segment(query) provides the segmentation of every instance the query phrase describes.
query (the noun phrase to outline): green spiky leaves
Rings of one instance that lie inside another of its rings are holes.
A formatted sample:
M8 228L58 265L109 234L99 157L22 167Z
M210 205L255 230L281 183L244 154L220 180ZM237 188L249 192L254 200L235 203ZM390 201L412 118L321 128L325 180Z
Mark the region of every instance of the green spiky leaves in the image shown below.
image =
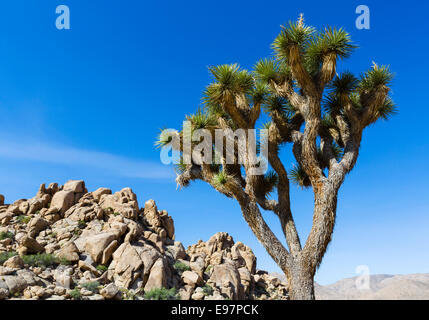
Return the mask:
M393 101L390 97L388 97L381 106L377 109L377 113L376 117L379 119L387 120L391 118L390 117L396 114L397 114L397 107Z
M264 177L263 192L265 195L269 195L270 193L274 191L278 184L279 179L277 174L273 171L271 170L267 172Z
M254 72L257 79L263 82L268 83L271 81L276 81L278 76L278 63L275 61L271 59L263 59L259 61L258 61L254 68Z
M266 98L269 94L269 86L262 82L256 82L256 83L250 94L253 101L253 103L263 103Z
M393 76L388 67L384 66L378 67L375 63L373 68L361 75L361 80L357 79L351 72L345 72L335 78L329 85L330 91L326 97L324 103L327 118L332 126L332 117L342 112L346 104L350 103L353 108L358 112L362 112L365 106L361 99L362 95L368 99L377 90L386 88L391 85ZM376 109L376 113L373 117L373 122L380 118L386 120L396 113L396 106L391 98L387 97L383 103Z
M301 53L305 51L315 31L314 27L307 26L302 23L298 22L292 22L290 21L286 27L282 27L284 28L274 41L272 46L277 56L281 60L286 60L289 58L290 48L296 46L300 49Z
M205 112L200 109L198 109L196 113L188 116L186 116L186 120L190 122L193 130L204 129L208 129L208 130L212 129L217 126L217 121L216 117L209 113Z
M276 61L272 59L263 59L258 61L254 67L254 74L256 79L264 83L269 83L272 81L279 83L283 82L287 78L291 77L291 72L289 67L285 63L280 61Z
M311 183L309 178L307 174L301 165L298 164L290 171L289 176L290 180L294 183L298 185L303 188L307 188L311 186Z
M241 93L247 93L253 88L254 82L253 76L246 70L241 70L238 64L232 64L230 65L222 65L211 67L210 66L209 70L215 80L214 83L208 86L205 94L208 101L214 101L219 102L228 95L233 95Z
M296 111L288 102L285 98L277 96L273 94L268 97L265 101L263 105L264 111L268 113L273 113L275 112L279 114L284 118L286 119L290 119L296 112Z
M221 170L213 176L211 183L214 187L220 190L226 189L225 188L227 183L230 178L227 173L223 170Z
M355 92L359 85L359 81L351 72L345 72L340 75L337 75L328 87L330 91L326 98L324 102L325 106L325 110L327 111L328 115L333 116L339 113L343 109L345 105L349 100L351 95Z
M175 170L178 175L182 174L188 169L189 165L190 164L185 164L184 161L183 157L181 156L179 160L174 165Z
M355 91L357 88L359 84L359 80L350 72L347 71L339 75L333 79L332 83L328 86L333 92L336 96L344 95L348 95Z
M312 38L308 47L307 54L310 57L317 60L321 60L322 56L332 53L339 57L343 59L349 57L352 52L357 46L353 45L349 34L342 28L338 29L330 27Z
M395 74L393 74L390 70L389 66L381 66L381 67L374 63L374 65L372 68L361 75L361 80L359 84L359 90L362 92L368 92L381 86L390 86Z
M179 134L178 133L176 130L172 130L163 128L164 129L160 129L160 133L158 135L156 140L154 144L157 148L161 148L167 145L173 141L174 134L175 135Z

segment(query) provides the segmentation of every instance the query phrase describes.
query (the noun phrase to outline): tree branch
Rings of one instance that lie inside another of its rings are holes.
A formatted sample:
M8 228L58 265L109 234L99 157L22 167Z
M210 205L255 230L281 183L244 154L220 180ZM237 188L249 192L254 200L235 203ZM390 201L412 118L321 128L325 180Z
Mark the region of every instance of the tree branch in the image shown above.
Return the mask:
M270 127L269 138L269 149L268 158L271 165L276 172L279 178L278 189L278 206L276 212L280 220L282 227L290 252L294 255L298 254L302 249L299 237L293 218L290 206L290 184L287 173L278 155L278 142L276 138L278 135L278 130L275 125Z

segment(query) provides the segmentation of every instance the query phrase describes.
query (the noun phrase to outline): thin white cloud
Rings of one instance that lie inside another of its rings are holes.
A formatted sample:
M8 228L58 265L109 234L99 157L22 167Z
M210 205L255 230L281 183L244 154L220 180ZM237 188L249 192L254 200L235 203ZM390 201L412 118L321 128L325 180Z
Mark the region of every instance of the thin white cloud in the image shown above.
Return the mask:
M152 161L138 160L128 158L108 153L78 149L69 147L52 145L41 142L17 142L2 138L0 141L0 158L16 159L23 160L56 164L77 167L88 167L106 170L109 175L132 178L161 179L165 179L175 177L172 168Z

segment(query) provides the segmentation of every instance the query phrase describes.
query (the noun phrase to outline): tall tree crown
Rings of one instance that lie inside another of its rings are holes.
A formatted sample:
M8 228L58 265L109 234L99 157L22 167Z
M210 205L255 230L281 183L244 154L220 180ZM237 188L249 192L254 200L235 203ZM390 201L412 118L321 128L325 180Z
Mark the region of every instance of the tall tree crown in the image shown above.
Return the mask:
M350 36L344 29L328 27L318 31L313 27L305 25L302 14L297 22L290 21L281 31L272 44L273 57L262 59L256 63L252 71L245 70L237 64L215 66L208 68L213 80L205 89L203 98L204 110L199 109L196 114L185 117L192 124L191 130L200 129L254 129L262 109L271 120L261 127L270 130L271 149L278 149L282 144L304 139L306 121L312 120L316 122L318 139L313 141L316 146L316 152L312 155L323 175L333 162L340 163L343 158L346 145L349 139L360 141L360 136L364 128L380 119L386 120L396 112L396 107L388 94L393 76L388 67L375 64L367 71L357 77L348 71L338 74L337 69L338 61L349 57L357 47L352 43ZM293 181L303 187L312 186L308 170L302 162L308 162L298 155L297 162L288 175ZM236 168L230 168L226 166L216 166L217 172L211 172L218 187L227 180L226 172L233 171L237 174L242 172ZM268 193L272 191L274 182L278 180L273 178L276 173L270 171L261 186ZM185 172L187 167L182 163L178 163L179 174ZM161 138L157 143L162 146L170 142ZM189 181L177 179L187 185Z

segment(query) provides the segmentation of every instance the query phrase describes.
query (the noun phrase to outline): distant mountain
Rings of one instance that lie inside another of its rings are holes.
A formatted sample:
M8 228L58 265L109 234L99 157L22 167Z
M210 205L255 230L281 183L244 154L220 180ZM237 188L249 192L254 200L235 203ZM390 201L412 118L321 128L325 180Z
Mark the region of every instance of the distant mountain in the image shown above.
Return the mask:
M321 300L429 300L429 274L412 274L408 275L374 275L370 276L370 289L357 289L356 282L357 277L345 279L339 281L333 284L325 286L316 285L315 290L316 299Z
M330 285L322 286L316 283L315 288L316 300L429 300L429 274L411 274L407 275L370 275L370 290L358 289L356 286L357 277L344 279L338 281ZM272 275L284 281L286 277L278 273L273 273Z

